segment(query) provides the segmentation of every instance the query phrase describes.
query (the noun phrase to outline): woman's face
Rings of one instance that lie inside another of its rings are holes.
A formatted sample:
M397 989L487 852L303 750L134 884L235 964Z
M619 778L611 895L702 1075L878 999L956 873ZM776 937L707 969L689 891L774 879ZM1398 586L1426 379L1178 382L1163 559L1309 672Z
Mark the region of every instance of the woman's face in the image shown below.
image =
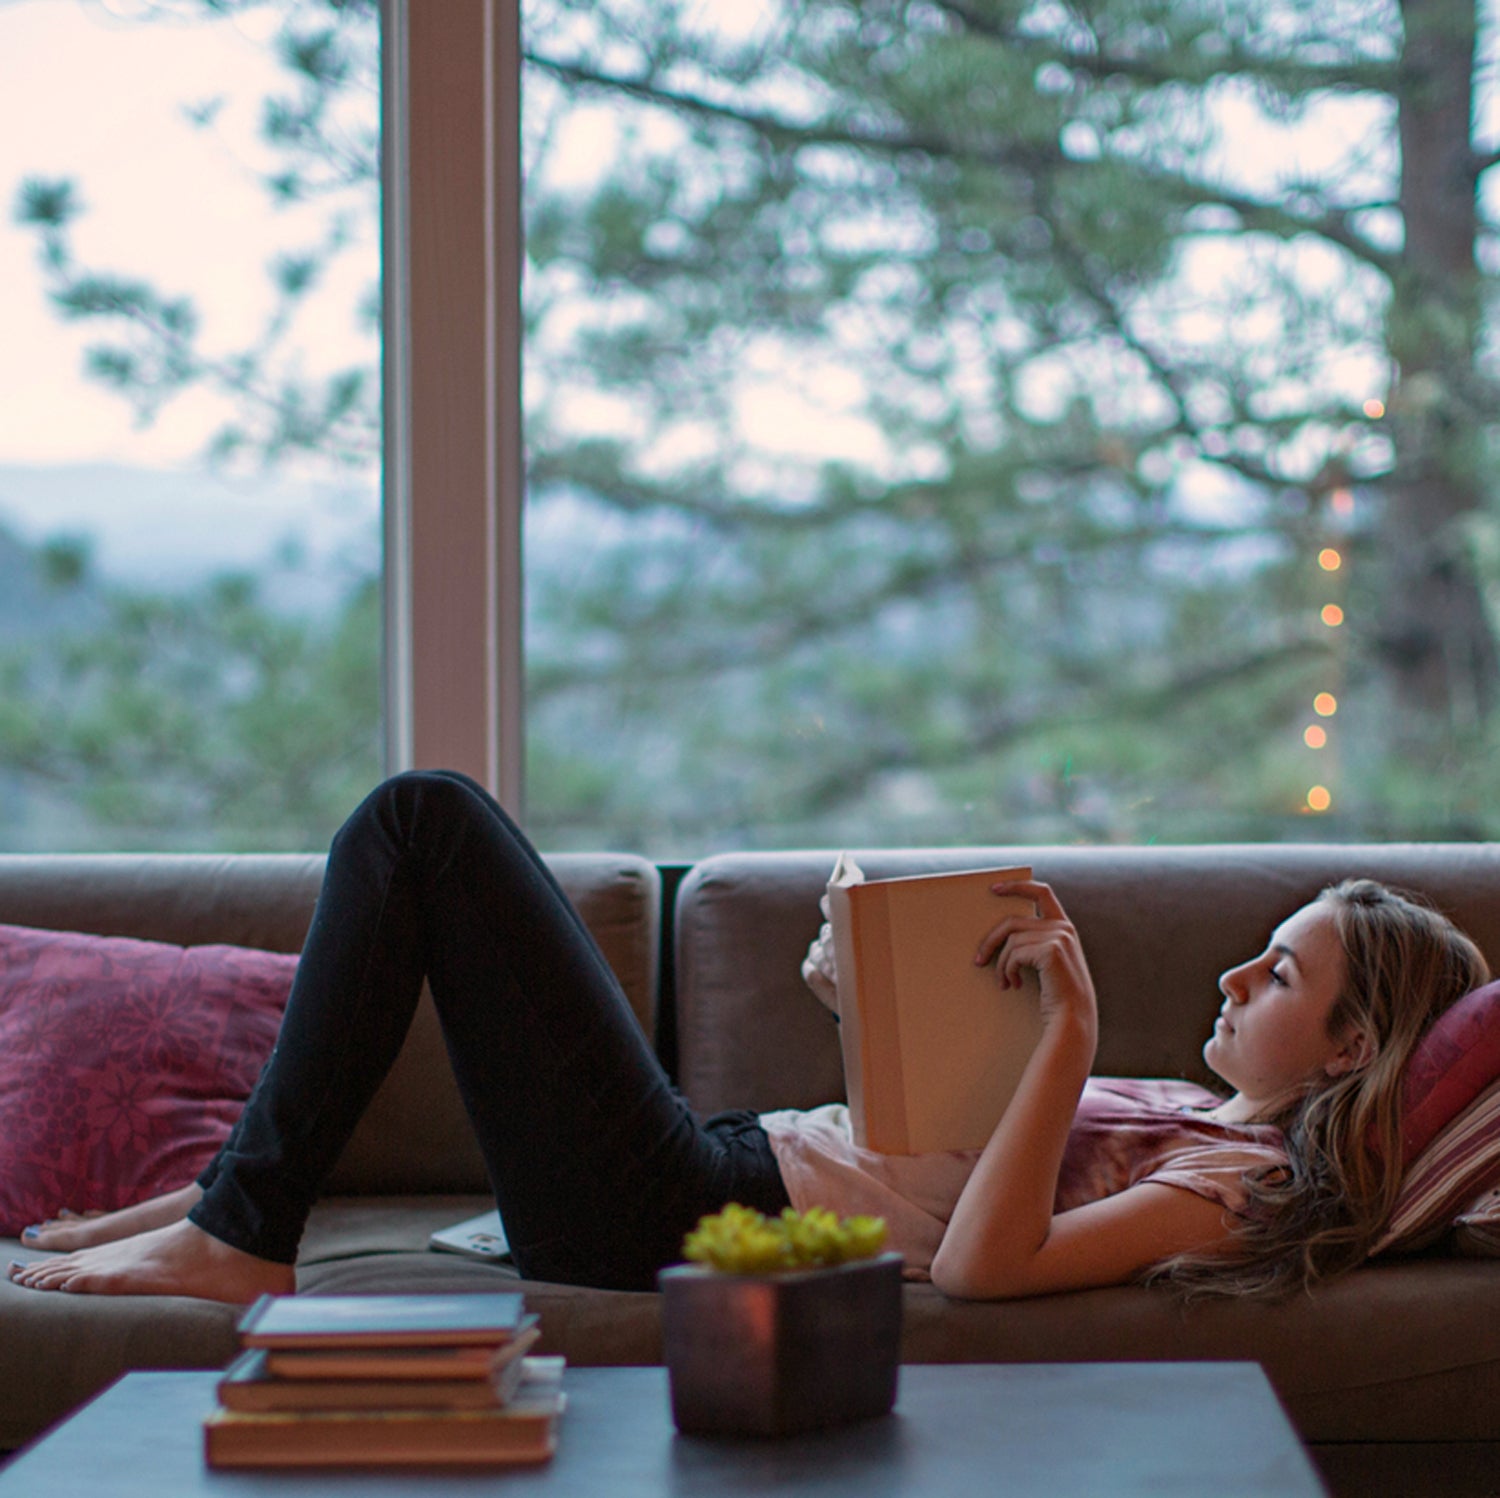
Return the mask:
M1332 907L1316 901L1296 912L1276 929L1264 953L1224 973L1218 982L1225 1001L1203 1052L1206 1063L1246 1101L1269 1105L1295 1094L1309 1082L1347 1069L1343 1062L1344 1038L1329 1035L1328 1021L1343 982L1345 961Z

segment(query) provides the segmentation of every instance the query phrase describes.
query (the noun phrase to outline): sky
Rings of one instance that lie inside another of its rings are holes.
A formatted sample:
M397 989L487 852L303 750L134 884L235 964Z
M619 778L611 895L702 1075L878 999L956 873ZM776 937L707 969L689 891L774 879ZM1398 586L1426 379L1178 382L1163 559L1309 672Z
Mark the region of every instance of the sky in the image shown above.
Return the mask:
M314 502L304 485L250 478L212 484L212 522L198 514L173 523L185 486L164 481L157 496L130 481L128 507L121 488L101 481L109 464L175 475L200 469L204 445L230 409L199 390L176 397L149 426L137 425L128 404L81 374L85 349L103 330L65 325L47 301L36 234L15 222L14 210L25 179L72 178L85 209L71 235L80 263L147 279L161 288L196 295L211 344L228 351L251 340L267 310L265 268L275 255L312 234L313 224L271 208L255 171L267 160L256 136L259 101L285 80L266 47L281 8L271 3L212 25L171 16L202 11L190 0L0 0L0 521L34 540L60 531L92 533L103 569L138 577L153 555L148 534L163 535L195 565L206 557L238 563L272 545ZM746 436L762 447L869 448L882 440L866 423L825 407L810 421L807 396L790 402L780 379L768 380L745 403ZM549 149L547 169L553 181L583 186L607 167L613 127L595 111L583 109ZM369 356L347 333L347 305L331 302L306 343L330 368ZM193 129L184 119L184 105L224 96L211 133ZM596 426L607 421L606 401L574 399ZM345 484L338 514L324 528L341 534L349 509ZM366 263L373 278L377 262L373 244Z
M242 119L232 105L222 117L230 139L224 142L188 128L177 110L183 98L207 97L231 86L250 101L269 83L273 71L260 49L231 27L118 21L100 0L11 0L0 5L0 267L6 337L0 343L0 461L30 463L128 458L140 462L178 462L202 443L203 413L170 413L153 431L135 432L125 403L80 381L80 354L92 335L62 327L45 301L34 236L14 222L19 184L28 177L76 179L87 211L76 233L80 257L151 276L167 286L202 286L206 264L240 272L245 290L214 308L227 333L252 328L260 267L275 249L278 230L249 171L234 164L251 156L238 140Z
M274 255L308 236L312 222L271 210L255 174L263 155L254 135L259 102L278 79L261 30L276 7L254 9L234 24L138 19L144 6L121 0L0 0L0 520L30 536L85 529L102 532L100 561L132 574L150 550L140 544L143 531L171 541L183 554L242 562L264 551L327 499L336 518L314 517L314 539L348 527L350 483L313 491L304 479L251 477L216 484L212 524L202 516L173 527L171 506L181 503L182 485L163 483L160 505L125 509L99 478L102 464L178 473L199 470L206 441L229 412L205 394L191 393L169 404L151 426L139 427L128 404L82 376L83 350L101 331L64 325L47 302L34 233L15 223L17 196L24 179L73 177L86 210L73 237L80 262L149 279L164 289L194 295L204 310L207 335L216 348L230 349L252 339L269 305L264 269ZM331 366L369 356L347 330L347 306L329 307L312 329L311 345ZM182 105L223 95L213 131L194 130L183 120ZM358 483L367 524L373 511L372 481Z
M214 24L171 18L202 10L187 0L0 0L0 470L25 470L24 481L0 486L0 519L32 535L63 529L125 530L120 506L91 478L74 485L29 481L59 467L97 475L100 464L180 472L198 469L204 444L228 410L200 391L179 397L148 427L138 427L127 404L82 376L83 351L98 331L64 325L47 302L34 234L13 221L17 193L25 177L75 178L86 210L73 235L80 260L197 295L212 346L232 350L254 336L267 307L265 267L276 253L307 238L312 223L271 209L255 172L265 161L256 136L258 103L282 78L266 46L281 7L268 3ZM742 433L758 451L774 454L820 447L819 457L880 448L882 438L857 416L863 393L857 387L839 397L838 371L818 370L816 402L807 389L789 389L781 351L771 349L772 367L758 385L750 368ZM231 553L262 549L313 502L304 486L246 478L215 492L220 525L183 527L176 541ZM1238 153L1236 172L1318 170L1345 158L1375 123L1348 112L1319 114L1267 142L1265 122L1236 119L1251 103L1231 95L1224 104L1232 139L1253 127L1262 134L1261 150ZM553 142L546 170L558 182L568 180L568 159L587 177L601 170L600 121L580 109L567 138ZM331 297L306 346L331 367L369 357L349 332L347 306ZM223 96L213 131L194 130L183 119L183 105ZM1496 101L1487 90L1478 134L1487 140L1496 134ZM1347 377L1373 388L1380 372L1358 368ZM134 512L135 528L161 528L154 515ZM587 412L596 425L609 415L597 401Z

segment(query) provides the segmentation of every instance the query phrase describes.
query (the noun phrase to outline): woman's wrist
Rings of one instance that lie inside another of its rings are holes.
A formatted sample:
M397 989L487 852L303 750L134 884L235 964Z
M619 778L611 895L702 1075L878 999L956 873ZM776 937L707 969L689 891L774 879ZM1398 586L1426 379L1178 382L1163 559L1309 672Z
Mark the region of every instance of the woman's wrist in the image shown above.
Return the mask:
M1097 1014L1091 1009L1084 1013L1074 1009L1063 1009L1044 1014L1038 1049L1045 1047L1060 1061L1072 1060L1085 1076L1091 1071L1097 1047L1098 1033Z

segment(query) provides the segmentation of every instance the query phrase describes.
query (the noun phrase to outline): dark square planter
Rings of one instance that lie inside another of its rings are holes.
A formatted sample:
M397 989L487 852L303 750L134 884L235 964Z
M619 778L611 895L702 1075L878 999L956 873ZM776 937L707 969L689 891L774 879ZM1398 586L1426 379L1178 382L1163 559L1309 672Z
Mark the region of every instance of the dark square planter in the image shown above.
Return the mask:
M765 1275L735 1275L693 1265L675 1266L660 1272L664 1339L674 1422L683 1433L780 1435L884 1415L894 1407L899 1369L902 1313L902 1259L888 1252L877 1257L829 1268Z

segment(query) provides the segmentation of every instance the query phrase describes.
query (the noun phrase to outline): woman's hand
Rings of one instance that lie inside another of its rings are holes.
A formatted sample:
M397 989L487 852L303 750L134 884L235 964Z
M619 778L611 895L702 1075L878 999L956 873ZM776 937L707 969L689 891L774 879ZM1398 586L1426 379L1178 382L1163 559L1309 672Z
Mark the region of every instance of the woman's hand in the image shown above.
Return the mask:
M1037 913L1033 916L1007 916L983 937L974 956L976 965L995 964L998 981L1003 988L1020 987L1026 968L1038 973L1043 1027L1048 1030L1061 1023L1076 1023L1092 1043L1097 1034L1097 1005L1094 987L1077 931L1051 887L1042 881L999 882L992 888L997 895L1021 895L1035 901Z
M801 967L802 978L817 999L837 1017L839 1013L837 990L837 973L831 923L825 920L817 937L810 946ZM826 895L823 903L826 908Z

